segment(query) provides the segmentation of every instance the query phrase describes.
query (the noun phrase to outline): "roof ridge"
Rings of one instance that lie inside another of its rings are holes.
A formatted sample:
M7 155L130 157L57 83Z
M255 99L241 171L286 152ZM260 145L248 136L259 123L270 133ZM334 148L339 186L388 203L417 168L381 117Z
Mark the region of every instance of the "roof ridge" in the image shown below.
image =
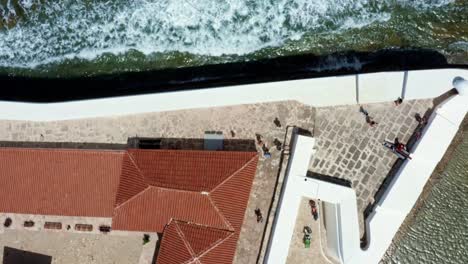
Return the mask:
M131 197L124 202L119 205L114 207L114 212L121 207L138 196L140 196L145 192L151 187L146 181L141 171L127 150L126 150L124 155L127 155L131 162L133 164L137 171L139 176L141 177L144 184L146 184L146 188ZM120 185L120 179L122 175L122 169L121 170L119 181L119 187ZM122 161L122 168L123 168L124 161ZM126 156L122 157L125 158L125 157ZM117 192L118 194L118 189Z
M229 176L227 177L216 186L208 192L210 193L210 194L220 187L221 186L232 178L237 174L248 166L252 162L253 162L258 155L258 153L257 153L249 160L240 168L234 172Z
M183 242L189 244L190 250L191 248L193 252L192 257L192 259L184 263L193 263L191 262L195 261L198 263L202 263L199 259L208 253L216 247L235 234L234 230L230 230L222 229L217 227L200 224L199 223L183 221L184 220L171 219L171 223L172 222L176 223L176 229L179 233L179 229L183 236ZM189 225L194 225L201 226L206 228L215 229L219 231L229 233L227 236L222 239L217 240L213 243L208 246L210 247L203 251L198 255L196 255L191 246L186 239L185 236L184 232L179 228L179 223L183 223Z
M235 234L236 233L232 232L230 234L223 239L220 240L215 243L207 250L202 252L200 255L196 256L196 260L200 260L198 259L201 258L205 255L207 254L215 248L221 244Z
M213 200L210 195L208 195L208 199L212 205L215 209L218 214L222 219L225 223L228 228L229 231L233 231L233 233L235 229L234 228L232 225L224 215L220 209L218 208L216 204Z
M200 223L196 222L189 221L183 220L173 218L170 220L175 221L177 221L179 223L183 223L189 225L195 225L212 229L216 229L222 231L231 232L235 232L232 230L221 228L214 226Z
M137 194L133 196L121 204L117 206L114 208L114 212L131 201L145 193L146 191L152 187L153 186L148 185L145 189L141 191Z
M187 240L184 233L183 232L180 228L178 222L176 221L174 221L175 227L177 232L179 236L182 240L187 249L192 257L189 261L188 259L189 262L193 260L196 256L196 255L193 249ZM172 223L172 220L171 221Z
M148 184L150 186L154 188L161 189L167 191L172 191L188 193L199 194L204 195L203 192L206 192L208 194L210 193L207 191L196 191L181 189L171 188Z
M137 170L139 175L140 175L144 183L149 186L153 186L149 184L148 183L147 181L146 178L136 162L133 157L127 149L125 152Z

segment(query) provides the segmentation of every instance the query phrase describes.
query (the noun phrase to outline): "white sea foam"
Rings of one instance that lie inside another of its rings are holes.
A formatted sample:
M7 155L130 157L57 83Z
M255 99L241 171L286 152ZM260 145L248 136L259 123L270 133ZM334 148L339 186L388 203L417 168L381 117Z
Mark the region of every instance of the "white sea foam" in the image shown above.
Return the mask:
M448 4L451 0L417 0L413 1L393 0L382 1L364 0L170 0L137 0L95 1L92 5L90 1L76 0L48 1L42 4L37 0L20 0L27 17L10 30L0 30L0 66L32 68L41 65L76 58L91 60L105 53L121 54L133 49L147 55L158 52L178 51L202 55L219 56L228 54L241 55L251 53L266 47L279 46L288 40L299 40L304 33L318 33L364 27L372 23L381 23L391 18L388 7L394 5L408 5L421 9ZM14 11L9 0L7 7L2 7L4 16L11 16Z

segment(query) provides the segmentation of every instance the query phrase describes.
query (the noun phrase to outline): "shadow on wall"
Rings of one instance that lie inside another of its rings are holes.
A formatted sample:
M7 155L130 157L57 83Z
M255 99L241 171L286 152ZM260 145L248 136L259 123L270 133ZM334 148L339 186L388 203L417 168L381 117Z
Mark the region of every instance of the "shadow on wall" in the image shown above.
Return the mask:
M49 142L43 141L45 142L37 141L0 141L0 147L25 148L54 148L77 149L94 149L117 150L121 150L126 149L127 145L125 144L101 143L74 142ZM43 138L41 133L38 137Z
M306 175L306 177L307 177L323 181L328 182L339 185L352 188L351 187L352 185L351 181L342 178L338 178L331 176L322 174L310 171L308 171Z
M182 150L206 150L206 139L198 138L153 138L133 137L128 139L128 144L127 144L129 148L150 149L159 149ZM227 151L237 151L256 152L255 140L245 139L222 139L222 150Z
M128 139L127 144L101 143L73 142L55 142L19 141L0 141L0 148L4 147L19 148L48 148L71 149L104 150L124 150L128 148L151 149L185 150L206 150L206 139L196 138L154 138L132 137ZM256 152L255 140L245 139L222 139L221 142L222 146L221 150L228 151L235 151Z
M6 264L51 264L52 262L52 257L50 256L32 252L26 251L5 246L4 249L3 262L1 263Z
M253 61L170 69L166 69L151 71L67 78L33 78L5 75L0 77L0 82L5 88L0 93L0 100L35 102L55 102L142 94L195 89L254 83L290 80L319 77L388 71L413 70L456 67L467 69L467 65L449 65L444 55L434 50L415 48L408 48L404 49L387 49L371 52L365 52L349 51L320 56L312 54L306 54Z

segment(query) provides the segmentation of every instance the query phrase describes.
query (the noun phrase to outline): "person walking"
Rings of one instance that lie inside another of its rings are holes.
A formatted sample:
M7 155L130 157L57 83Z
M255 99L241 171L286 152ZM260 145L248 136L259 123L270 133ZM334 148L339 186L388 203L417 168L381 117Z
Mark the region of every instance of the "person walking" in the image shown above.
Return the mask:
M257 218L257 223L263 223L263 216L260 209L258 208L255 209L255 214Z

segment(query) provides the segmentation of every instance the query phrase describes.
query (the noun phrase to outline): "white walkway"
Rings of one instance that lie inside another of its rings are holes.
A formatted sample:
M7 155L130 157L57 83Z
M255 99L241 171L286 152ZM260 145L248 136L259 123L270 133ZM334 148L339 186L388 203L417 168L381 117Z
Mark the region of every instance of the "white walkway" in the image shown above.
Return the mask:
M329 243L329 251L342 263L356 264L371 263L376 263L380 261L405 218L412 209L433 171L445 153L468 110L468 94L453 96L442 104L431 117L425 130L412 155L413 159L404 163L373 212L366 221L368 240L368 248L361 250L360 243L356 199L353 189L305 177L313 150L315 142L314 138L299 136L295 138L287 174L285 180L285 187L280 202L278 215L273 228L271 244L265 257L265 263L278 264L285 264L301 197L316 199L332 204L334 219L326 219L327 232L332 232L332 247ZM326 234L329 241L330 236Z
M371 103L396 100L400 95L406 99L420 99L433 98L442 94L451 88L450 83L455 76L461 76L468 80L468 70L455 69L409 71L405 79L405 72L391 72L319 78L254 84L175 92L91 100L44 104L8 102L0 101L0 119L9 120L50 121L110 116L200 108L279 101L295 100L305 104L318 107L362 103Z

